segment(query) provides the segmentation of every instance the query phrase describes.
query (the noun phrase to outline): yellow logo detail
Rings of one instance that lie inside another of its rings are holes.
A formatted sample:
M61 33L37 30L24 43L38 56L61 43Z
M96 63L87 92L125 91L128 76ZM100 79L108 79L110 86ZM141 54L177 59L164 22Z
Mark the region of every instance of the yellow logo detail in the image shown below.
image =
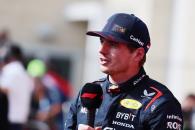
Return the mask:
M131 109L139 109L142 105L139 101L132 99L124 99L120 101L120 103L123 107Z

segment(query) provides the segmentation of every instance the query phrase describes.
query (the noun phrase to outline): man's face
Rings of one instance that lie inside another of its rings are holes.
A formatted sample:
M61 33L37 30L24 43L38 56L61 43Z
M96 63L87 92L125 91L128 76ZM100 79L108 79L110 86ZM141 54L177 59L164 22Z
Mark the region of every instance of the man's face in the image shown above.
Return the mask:
M107 74L112 75L125 73L131 69L134 69L136 63L134 61L135 56L134 52L130 52L130 51L127 46L123 43L118 43L107 40L103 38L100 38L101 45L99 50L99 54L100 64L101 71Z

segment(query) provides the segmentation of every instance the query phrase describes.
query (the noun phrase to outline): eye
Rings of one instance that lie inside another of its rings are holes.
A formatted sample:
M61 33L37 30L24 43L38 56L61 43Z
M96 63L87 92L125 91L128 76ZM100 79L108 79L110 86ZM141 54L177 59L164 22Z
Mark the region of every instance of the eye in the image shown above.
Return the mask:
M101 38L100 36L100 43L103 43L104 42L104 38Z
M118 42L110 41L112 40L107 40L104 38L100 37L100 42L101 44L105 43L109 45L110 47L114 48L118 47L119 43Z
M109 45L113 48L117 48L119 44L118 42L110 41L109 40Z

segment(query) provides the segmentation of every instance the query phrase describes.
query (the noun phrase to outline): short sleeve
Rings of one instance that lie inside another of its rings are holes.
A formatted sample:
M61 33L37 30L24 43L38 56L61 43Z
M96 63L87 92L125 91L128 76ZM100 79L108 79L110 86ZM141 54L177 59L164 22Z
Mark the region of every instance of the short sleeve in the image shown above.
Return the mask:
M8 88L13 86L13 82L15 77L14 78L15 75L8 73L4 73L6 72L2 73L1 77L0 78L0 86L3 88Z

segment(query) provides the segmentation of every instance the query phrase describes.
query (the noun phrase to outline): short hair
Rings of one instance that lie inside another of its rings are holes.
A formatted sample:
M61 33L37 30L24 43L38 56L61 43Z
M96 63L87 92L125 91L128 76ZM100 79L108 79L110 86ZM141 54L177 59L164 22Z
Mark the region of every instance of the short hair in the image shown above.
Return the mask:
M23 54L21 48L17 45L10 45L7 47L7 51L4 58L5 62L7 62L12 58L19 60L22 60L23 58Z
M130 44L126 44L130 52L134 52L137 48L138 50L138 47L136 47ZM143 66L146 61L146 54L144 54L144 58L143 56L142 60L140 60L139 65L140 68Z

